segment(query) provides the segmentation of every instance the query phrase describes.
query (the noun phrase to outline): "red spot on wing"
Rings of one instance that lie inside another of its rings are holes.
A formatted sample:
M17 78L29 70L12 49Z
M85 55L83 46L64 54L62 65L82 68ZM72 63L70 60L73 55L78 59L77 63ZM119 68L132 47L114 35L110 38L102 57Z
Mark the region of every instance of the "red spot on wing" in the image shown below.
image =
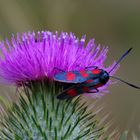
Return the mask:
M92 70L92 73L95 74L99 74L100 72L100 70L99 69L96 69Z
M90 79L85 82L89 83L94 82L92 81L94 80Z
M66 76L66 80L67 80L71 81L75 79L75 74L72 72L67 72Z
M86 78L87 77L89 76L88 73L87 74L85 70L81 70L80 72L81 76Z
M104 85L100 83L96 85L93 87L96 88L103 86Z
M85 87L82 88L84 92L88 92L89 90L89 88L85 86Z
M71 89L67 91L67 94L71 96L72 97L77 95L77 91L75 89Z

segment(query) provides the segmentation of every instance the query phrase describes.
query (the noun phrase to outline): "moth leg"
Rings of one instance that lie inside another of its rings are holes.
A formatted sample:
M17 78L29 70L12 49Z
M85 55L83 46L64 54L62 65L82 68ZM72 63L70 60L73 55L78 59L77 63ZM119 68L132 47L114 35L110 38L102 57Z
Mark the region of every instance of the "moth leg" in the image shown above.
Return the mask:
M96 66L87 66L89 67L85 67L85 69L92 68L98 69L98 67Z
M56 69L62 72L66 72L65 71L56 67L53 68Z
M98 93L100 91L98 89L94 88L95 91L91 90L93 91L90 90L89 92L86 93Z

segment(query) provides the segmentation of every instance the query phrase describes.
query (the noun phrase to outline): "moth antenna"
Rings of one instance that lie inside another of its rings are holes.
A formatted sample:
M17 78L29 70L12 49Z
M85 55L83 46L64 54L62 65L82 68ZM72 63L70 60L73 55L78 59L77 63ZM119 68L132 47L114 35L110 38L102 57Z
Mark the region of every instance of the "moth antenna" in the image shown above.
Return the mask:
M118 77L110 76L110 77L120 81L134 88L140 89L140 87L137 86L130 83L119 78Z
M133 48L131 48L127 50L119 59L113 67L108 73L112 72L112 71L123 59L132 49Z

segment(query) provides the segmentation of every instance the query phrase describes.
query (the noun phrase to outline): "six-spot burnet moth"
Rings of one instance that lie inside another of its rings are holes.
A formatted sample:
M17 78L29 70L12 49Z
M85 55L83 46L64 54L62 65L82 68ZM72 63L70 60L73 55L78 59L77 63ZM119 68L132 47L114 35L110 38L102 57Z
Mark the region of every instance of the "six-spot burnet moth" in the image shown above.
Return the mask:
M68 88L62 92L56 97L61 100L63 99L67 99L72 98L78 95L85 93L95 93L99 92L98 88L104 85L108 82L109 78L113 78L127 84L128 85L134 88L140 89L140 87L136 86L121 79L117 77L111 76L109 75L129 52L133 49L131 48L123 54L110 71L108 72L95 66L91 66L87 67L83 70L77 71L70 71L66 72L58 68L54 68L56 69L60 71L62 71L54 76L54 80L57 81L65 83L69 83L76 84ZM89 70L87 69L90 68L95 68L91 70Z

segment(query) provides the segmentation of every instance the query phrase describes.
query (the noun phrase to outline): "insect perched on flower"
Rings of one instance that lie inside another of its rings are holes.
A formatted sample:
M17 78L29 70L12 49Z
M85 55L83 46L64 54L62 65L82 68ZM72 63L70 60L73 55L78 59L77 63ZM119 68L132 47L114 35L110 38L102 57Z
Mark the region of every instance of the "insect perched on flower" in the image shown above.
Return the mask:
M129 50L124 53L112 68L109 72L106 71L102 69L100 69L96 66L91 66L87 67L83 70L77 71L70 71L66 72L60 69L56 68L57 69L61 71L62 71L54 76L54 80L61 82L67 83L71 83L76 84L65 90L56 97L59 99L68 99L84 93L95 93L99 92L98 88L101 87L107 83L110 77L118 80L125 83L130 86L134 88L140 89L140 87L136 86L125 81L117 77L111 76L109 75L111 71L113 71L116 67L121 61L132 49L131 47ZM91 70L89 70L87 69L90 68L95 68Z

